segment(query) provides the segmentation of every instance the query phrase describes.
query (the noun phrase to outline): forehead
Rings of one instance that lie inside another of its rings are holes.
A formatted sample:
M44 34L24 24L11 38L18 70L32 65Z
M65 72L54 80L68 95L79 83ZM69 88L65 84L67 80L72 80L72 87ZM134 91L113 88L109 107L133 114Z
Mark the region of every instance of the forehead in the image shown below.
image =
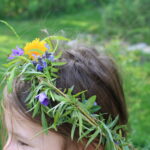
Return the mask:
M40 133L42 129L42 127L41 126L34 123L30 121L22 116L16 111L15 110L11 111L10 112L9 110L5 112L5 121L8 132L9 133L17 133L18 136L19 134L19 137L24 137L22 138L26 140L26 142L33 146L36 150L39 150L41 146L41 148L42 150L46 150L51 148L54 150L61 150L64 144L64 138L58 134L57 134L53 132L49 131L48 134L42 133L37 136L37 133Z
M34 123L30 121L26 118L22 116L21 115L21 114L12 108L11 110L9 109L6 110L4 114L5 118L5 123L8 131L11 132L22 134L25 136L32 138L35 134L41 130L41 127Z

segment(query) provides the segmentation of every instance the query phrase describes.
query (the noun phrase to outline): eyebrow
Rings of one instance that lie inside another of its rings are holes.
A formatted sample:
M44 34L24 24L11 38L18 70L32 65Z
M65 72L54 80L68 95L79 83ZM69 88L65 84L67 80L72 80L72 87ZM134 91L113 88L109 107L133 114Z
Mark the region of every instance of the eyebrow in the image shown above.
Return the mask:
M33 146L31 142L32 139L28 139L28 138L24 136L19 134L20 133L14 132L10 132L11 134L16 136L20 138L24 141L25 139L26 142L30 142L27 144L30 145L32 148Z
M10 132L11 134L21 138L21 139L28 140L28 141L30 140L26 137L15 132Z

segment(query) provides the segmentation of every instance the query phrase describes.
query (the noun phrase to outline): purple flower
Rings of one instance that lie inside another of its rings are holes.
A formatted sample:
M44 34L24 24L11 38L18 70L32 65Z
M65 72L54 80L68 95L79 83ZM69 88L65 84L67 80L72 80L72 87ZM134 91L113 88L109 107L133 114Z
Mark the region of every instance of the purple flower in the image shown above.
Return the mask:
M17 46L16 49L12 49L12 54L7 58L10 59L14 59L16 55L17 56L20 56L24 54L24 53L23 49L22 49Z
M50 102L50 101L44 92L43 92L36 96L36 100L37 98L41 104L45 106L48 106Z

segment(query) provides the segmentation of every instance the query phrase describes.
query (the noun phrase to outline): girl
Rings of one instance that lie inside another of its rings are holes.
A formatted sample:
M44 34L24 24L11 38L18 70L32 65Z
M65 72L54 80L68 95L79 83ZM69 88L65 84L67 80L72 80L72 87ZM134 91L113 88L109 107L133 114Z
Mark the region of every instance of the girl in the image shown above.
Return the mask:
M111 58L103 54L98 52L94 49L81 46L67 50L64 51L60 58L56 59L54 55L56 53L48 53L49 45L53 52L52 44L46 40L44 41L35 40L24 47L24 49L17 48L15 52L13 52L9 58L13 61L12 64L20 57L21 60L24 55L28 55L32 63L29 63L30 75L28 70L26 69L28 65L20 63L18 68L20 67L21 76L14 72L13 68L9 73L10 77L7 82L13 81L13 86L10 88L11 84L7 84L4 90L4 99L3 103L4 107L5 124L7 129L8 138L3 150L84 150L82 149L93 150L97 149L102 150L106 149L113 150L124 149L114 139L112 147L107 145L109 135L104 133L105 129L109 120L115 120L112 130L118 125L127 125L127 113L125 99L121 80L115 64ZM62 112L63 108L55 111L56 106L60 106L60 99L64 100L64 95L64 93L73 100L73 95L82 91L86 91L79 95L78 100L83 102L79 105L82 109L75 107L66 104L62 115L57 112ZM46 86L53 75L46 77L50 74L46 70L52 64L58 66L54 69L59 69L57 73L58 76L54 75L56 79L52 86L46 89ZM100 125L101 141L99 142L99 134L94 134L97 136L90 136L95 132L94 127L94 121L98 119L104 123ZM74 123L71 119L74 117L73 112L79 112L76 117L78 119L79 115L84 116L82 121L80 117L78 121L74 120ZM37 49L45 52L42 56L36 51L31 53L31 49ZM86 120L90 119L90 117L94 117L92 126L89 125ZM38 92L38 96L34 92L39 86L39 82L41 86L45 84ZM122 128L121 130L116 130L116 136L118 132L125 136L125 132ZM59 96L55 93L56 87L61 92ZM93 102L93 106L88 109L89 101ZM34 66L37 71L31 74L32 67ZM57 114L59 118L57 122L58 126L54 126L53 122L57 121ZM40 81L41 75L45 80L47 82ZM43 128L49 131L47 132L40 132ZM55 62L61 62L65 62L65 64L61 65ZM63 120L64 114L68 117L65 121ZM119 116L119 120L115 121L116 116ZM49 128L49 124L53 124L53 127ZM32 93L34 96L34 101L31 97ZM96 100L94 100L93 94L96 96ZM91 111L94 107L97 111ZM90 137L93 137L90 143L89 141ZM71 92L66 92L69 88ZM89 119L84 120L85 116ZM88 114L86 116L83 110ZM29 105L33 102L32 107ZM12 89L10 93L8 89ZM84 96L84 100L80 98ZM51 113L47 113L51 109ZM85 132L87 127L89 127L87 131ZM63 99L60 95L63 94ZM88 130L92 132L87 133ZM70 111L71 108L75 109ZM78 109L81 111L76 111ZM50 59L51 64L49 62ZM14 66L19 64L15 64Z

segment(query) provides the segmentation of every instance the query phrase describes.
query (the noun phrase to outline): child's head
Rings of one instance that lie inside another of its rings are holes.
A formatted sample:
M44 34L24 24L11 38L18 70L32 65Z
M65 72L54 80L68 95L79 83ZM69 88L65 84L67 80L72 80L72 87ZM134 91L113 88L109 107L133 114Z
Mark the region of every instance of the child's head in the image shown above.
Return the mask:
M107 120L110 114L113 119L119 114L119 118L118 125L127 124L127 116L126 107L123 89L121 80L118 72L116 66L111 58L92 49L84 47L77 47L77 48L69 50L64 51L62 56L61 56L60 60L67 63L59 68L59 77L56 81L56 87L62 90L67 89L74 85L73 94L77 93L84 90L88 90L85 94L86 98L96 95L96 102L101 108L99 113L103 113L105 119ZM41 114L33 118L31 113L26 106L25 101L30 91L32 81L25 82L20 79L22 78L17 78L13 84L13 92L9 94L6 87L4 93L5 114L6 126L8 130L8 139L7 143L4 148L4 150L17 150L17 148L20 150L41 150L39 149L46 150L76 150L83 149L85 143L77 143L78 135L78 129L75 133L74 141L71 140L71 133L72 125L65 123L59 127L58 126L58 131L49 130L48 134L44 133L37 135L36 134L40 132L42 128L41 121ZM89 150L94 150L94 144L97 144L95 139L95 143L88 146ZM50 122L54 121L49 118L46 119ZM53 101L52 104L54 106L56 105ZM26 137L24 138L20 136Z

